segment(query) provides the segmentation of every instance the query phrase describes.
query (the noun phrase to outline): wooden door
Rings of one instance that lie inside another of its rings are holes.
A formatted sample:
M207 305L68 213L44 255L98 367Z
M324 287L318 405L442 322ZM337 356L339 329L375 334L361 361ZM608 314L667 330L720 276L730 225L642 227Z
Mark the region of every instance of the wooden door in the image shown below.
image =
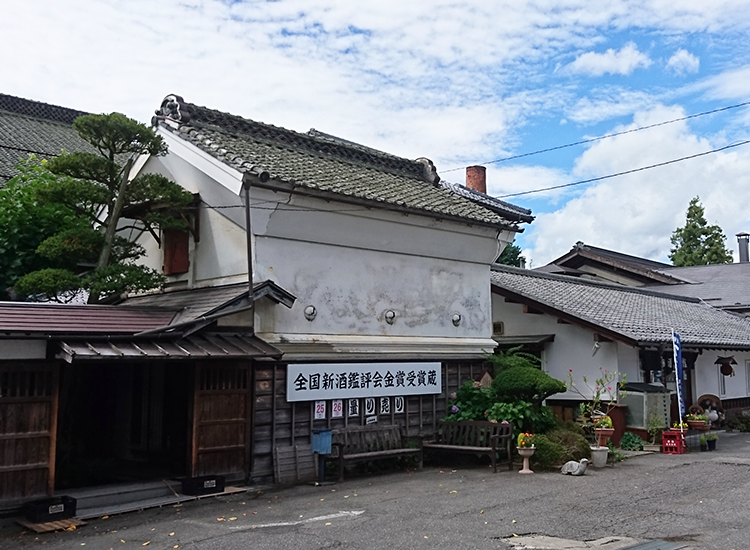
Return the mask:
M251 394L250 373L250 361L228 363L222 362L206 362L196 364L196 373L192 412L193 422L192 437L191 476L215 474L234 474L238 477L246 477L251 448L250 441Z
M1 363L0 368L0 501L53 494L54 488L59 366L55 363L29 363L25 364Z

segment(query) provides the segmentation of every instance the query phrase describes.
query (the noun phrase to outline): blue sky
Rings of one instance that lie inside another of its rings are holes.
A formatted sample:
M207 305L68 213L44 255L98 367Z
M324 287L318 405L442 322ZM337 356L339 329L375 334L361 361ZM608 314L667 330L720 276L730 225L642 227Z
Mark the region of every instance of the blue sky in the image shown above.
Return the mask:
M0 92L93 112L119 111L146 123L165 94L178 93L188 101L300 131L313 128L409 158L431 157L443 178L463 183L465 167L750 101L750 1L578 0L397 2L390 0L171 1L37 0L6 5L0 27L0 48L13 54L0 57ZM535 267L567 252L577 241L664 261L669 253L671 232L683 222L689 199L700 195L709 222L723 226L729 249L736 249L734 234L750 230L747 186L750 162L750 144L660 168L579 186L507 199L532 210L538 217L517 240ZM516 160L488 164L488 193L499 196L594 178L712 150L749 138L750 108L744 107Z

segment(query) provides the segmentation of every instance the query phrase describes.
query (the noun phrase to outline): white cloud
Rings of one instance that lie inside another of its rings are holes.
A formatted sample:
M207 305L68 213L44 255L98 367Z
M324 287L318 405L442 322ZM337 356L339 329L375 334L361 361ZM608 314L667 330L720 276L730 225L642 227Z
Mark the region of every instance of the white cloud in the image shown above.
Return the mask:
M667 67L677 74L681 75L685 74L698 72L700 64L699 58L684 49L679 49L671 56L667 63Z
M567 68L574 73L595 76L601 76L605 74L612 74L629 75L638 68L646 68L653 63L647 55L639 51L635 43L629 42L619 50L609 49L603 53L589 52L579 55Z
M581 98L572 105L566 109L566 116L577 123L589 125L623 116L628 116L652 106L659 100L651 94L645 92L631 90L619 87L592 89L591 94Z
M671 245L669 240L673 230L683 224L689 199L699 195L706 210L707 221L721 225L728 237L728 247L734 249L732 235L750 229L750 216L744 194L736 183L743 181L750 170L750 149L739 148L608 180L591 185L555 212L540 214L529 229L526 243L535 266L541 266L566 252L577 241L666 262ZM685 121L601 141L589 148L577 161L575 173L578 177L598 176L687 156L712 149L725 143L712 143L693 134ZM636 127L685 115L681 109L661 107L637 115L634 124L613 131Z
M678 111L656 106L659 101L676 101L676 94L702 93L710 99L750 100L750 68L740 65L749 58L747 0L657 0L625 3L620 0L600 0L592 10L590 0L498 0L445 0L440 2L389 0L286 0L282 2L207 0L121 1L105 0L7 2L0 23L0 51L13 53L0 57L0 92L95 112L118 111L147 122L165 94L178 92L188 101L300 131L311 127L396 154L432 157L443 177L463 181L462 172L443 173L446 168L481 162L555 145L575 134L577 125L592 125L637 112L634 125L674 118ZM537 258L554 258L580 239L634 253L663 255L670 231L679 224L690 197L700 193L709 215L750 229L744 204L730 193L743 185L750 168L745 151L737 150L580 189L543 193L540 198L554 204L573 198L569 205L539 216L527 231ZM507 193L554 185L696 151L712 145L685 126L640 133L594 145L578 158L574 175L555 167L488 165L489 192ZM632 42L617 50L593 53L609 41L633 32L633 39L648 34L652 56L667 42L671 53L678 44L701 56L702 67L733 67L698 84L687 81L683 93L658 87L661 83L630 78L626 87L588 88L587 78L570 78L553 68L586 51L573 64L585 74L630 74L651 62ZM721 51L729 44L732 57L710 57ZM563 133L558 123L562 117L569 121ZM567 151L538 159L562 158ZM667 191L676 197L664 206Z

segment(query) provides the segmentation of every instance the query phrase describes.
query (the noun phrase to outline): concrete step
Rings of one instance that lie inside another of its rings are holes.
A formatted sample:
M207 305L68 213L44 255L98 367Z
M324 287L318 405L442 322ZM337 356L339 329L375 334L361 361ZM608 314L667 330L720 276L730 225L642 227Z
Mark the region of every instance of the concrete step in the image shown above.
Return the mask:
M227 487L223 493L196 496L180 494L182 487L180 481L167 480L142 483L133 483L74 489L60 493L73 497L77 500L76 517L80 519L88 519L164 506L168 506L202 498L246 492L248 488L242 487Z

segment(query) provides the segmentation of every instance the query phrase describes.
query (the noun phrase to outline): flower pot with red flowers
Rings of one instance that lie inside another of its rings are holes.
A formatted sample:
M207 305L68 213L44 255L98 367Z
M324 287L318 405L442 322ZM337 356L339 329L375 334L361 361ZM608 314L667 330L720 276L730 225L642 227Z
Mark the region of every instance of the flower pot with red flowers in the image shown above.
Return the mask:
M522 474L531 474L535 473L529 468L529 460L536 450L533 441L534 436L530 433L519 433L517 440L517 450L519 454L523 459L523 466L519 473Z

